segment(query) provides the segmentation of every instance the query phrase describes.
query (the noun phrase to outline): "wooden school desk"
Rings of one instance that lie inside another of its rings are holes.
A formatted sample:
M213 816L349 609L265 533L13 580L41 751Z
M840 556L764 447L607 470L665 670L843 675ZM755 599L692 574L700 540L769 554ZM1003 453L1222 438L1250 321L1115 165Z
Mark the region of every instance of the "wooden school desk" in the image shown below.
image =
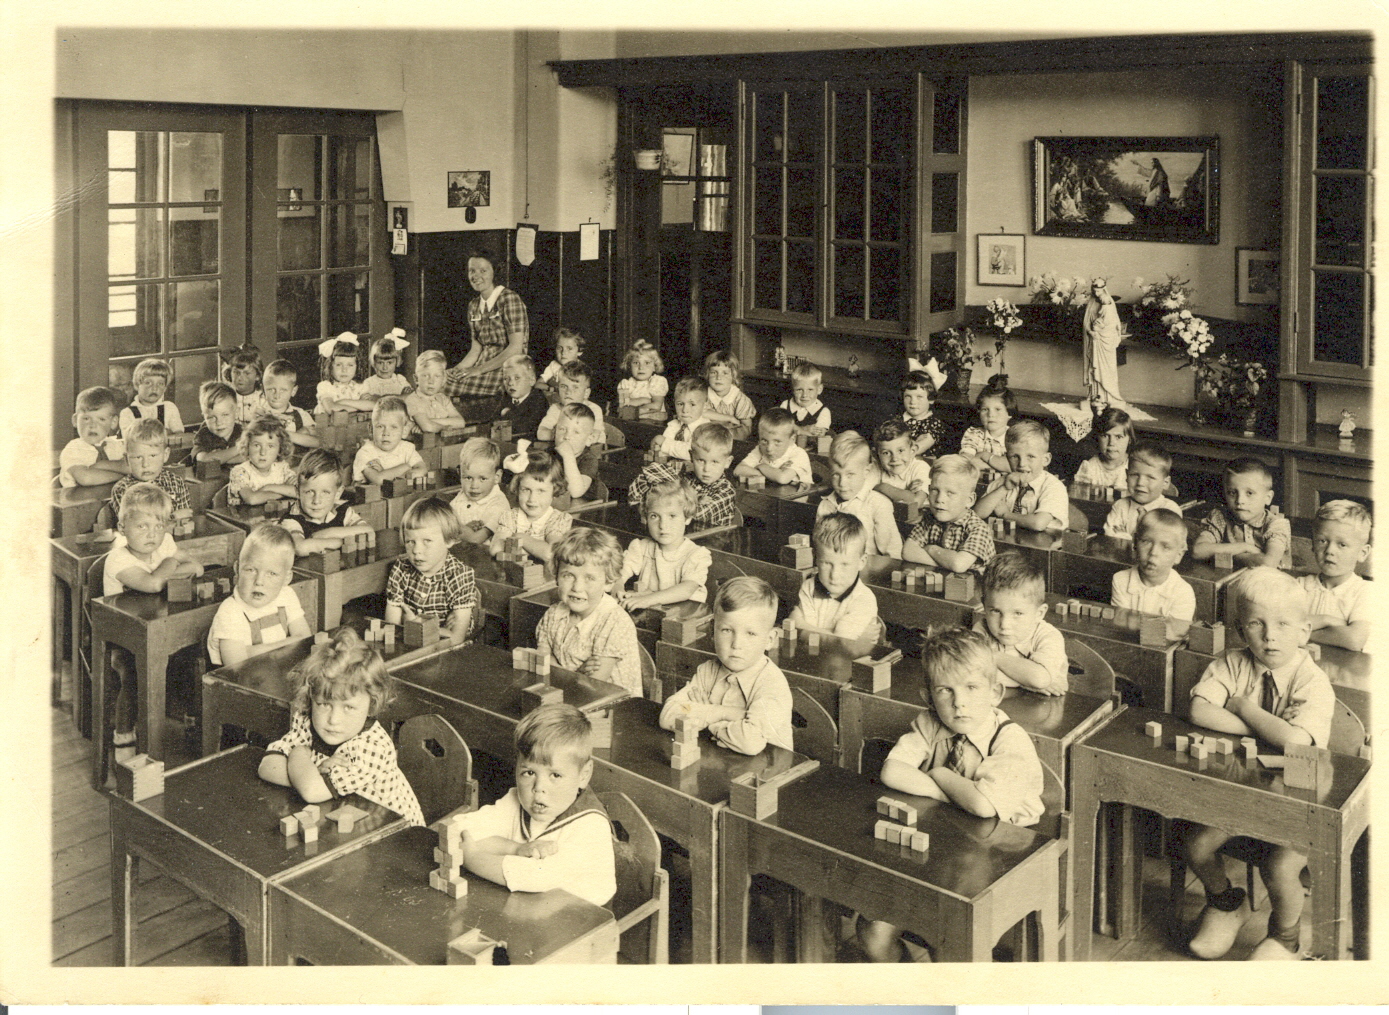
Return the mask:
M1109 857L1111 896L1119 899L1114 929L1121 942L1136 934L1142 893L1138 890L1141 862L1131 830L1135 806L1166 816L1213 824L1306 854L1311 875L1311 954L1327 958L1348 958L1350 930L1339 916L1348 910L1352 891L1351 850L1369 824L1368 760L1332 754L1333 774L1330 783L1313 790L1285 788L1280 771L1212 753L1203 772L1195 759L1174 752L1174 736L1212 732L1151 708L1127 709L1072 749L1072 779L1078 960L1089 959L1096 861L1096 817L1101 804L1122 804L1120 841L1131 844ZM1150 720L1162 724L1162 744L1156 747L1143 729Z
M576 518L576 522L608 530L618 535L649 537L649 532L639 509L626 503L606 503L584 511ZM687 537L702 544L711 538L739 529L735 524L725 526L691 527L686 532Z
M1357 652L1339 647L1322 645L1317 663L1327 675L1337 698L1345 703L1367 728L1371 730L1371 681L1374 670L1371 653ZM1181 648L1174 654L1173 706L1172 711L1184 718L1189 718L1190 690L1199 682L1207 667L1216 657ZM1243 643L1232 630L1227 629L1226 649L1240 647Z
M473 570L481 608L485 614L499 618L506 625L510 614L510 604L513 597L522 594L524 589L508 580L502 567L492 556L486 542L477 544L459 542L450 549L451 554Z
M1092 537L1087 552L1082 555L1059 550L1053 552L1050 590L1058 595L1108 603L1114 574L1133 566L1130 541L1113 539L1102 535ZM1173 569L1193 588L1196 601L1195 619L1206 622L1224 619L1224 588L1242 569L1218 569L1209 562L1195 562L1189 556Z
M96 486L57 487L52 490L51 538L61 538L91 531L101 507L109 501L115 482Z
M761 578L771 584L780 598L793 604L808 573L780 564L780 551L787 540L773 529L744 526L700 536L697 541L709 548L717 566L732 567L744 574Z
M458 900L429 886L429 875L436 867L432 855L439 836L428 828L408 827L278 880L270 887L270 965L444 965L449 941L473 928L505 944L512 965L548 963L616 963L619 934L611 912L556 888L544 893L514 892L469 873L467 894Z
M401 538L394 528L386 528L375 533L376 545L374 549L352 554L336 553L336 569L329 569L321 552L295 559L294 570L313 577L320 584L320 606L318 614L311 626L315 630L330 630L340 625L344 603L365 595L384 593L388 574L392 564L402 552Z
M305 845L301 838L287 839L279 828L280 819L302 809L304 802L292 788L273 785L258 778L257 769L264 751L244 745L165 772L164 793L135 803L113 793L110 798L112 942L115 964L131 965L137 921L132 918L132 892L137 882L136 863L140 858L154 863L173 878L234 917L244 931L246 960L251 965L266 964L267 888L278 879L365 844L405 824L403 819L385 808L354 795L321 806L324 811L349 803L367 812L350 833L340 834L330 820L319 824L319 842Z
M1116 674L1127 678L1141 692L1144 706L1169 710L1173 700L1173 655L1186 638L1187 623L1170 620L1165 624L1166 639L1162 645L1141 645L1140 626L1144 615L1118 608L1113 619L1079 616L1069 612L1063 616L1056 613L1055 604L1068 601L1060 595L1048 594L1046 621L1060 630L1064 636L1087 644L1112 666Z
M936 961L990 961L993 944L1018 921L1035 913L1042 959L1055 962L1058 952L1058 842L1035 831L990 818L977 818L947 803L899 793L842 768L824 767L780 789L778 812L759 822L725 808L721 812L721 961L745 963L750 875L763 873L787 883L814 900L829 899L863 914L917 932L933 946ZM924 855L875 838L876 800L886 794L919 809L918 828L930 834L930 848ZM798 934L802 961L819 961L820 934Z
M1018 528L1012 533L992 533L996 552L1015 551L1033 563L1045 576L1048 589L1052 588L1053 555L1063 546L1063 538L1060 530L1035 531Z
M165 714L166 674L169 657L184 647L205 642L216 612L225 595L208 602L170 603L165 595L130 591L91 601L93 666L105 665L108 645L118 645L131 652L135 659L138 690L136 727L138 752L162 759L162 737ZM94 676L92 709L94 782L99 789L105 783L108 755L105 733L105 678ZM291 581L289 587L297 594L307 617L317 616L319 587L311 577Z
M718 915L718 816L729 796L729 781L753 770L765 776L784 773L790 777L815 770L817 761L773 745L750 757L717 745L706 733L699 736L700 761L680 771L672 768L665 751L673 736L658 726L661 704L632 697L617 704L613 714L612 748L595 750L594 787L601 792L619 791L627 794L648 818L657 832L670 838L689 851L691 868L692 958L695 963L716 962Z
M539 589L514 595L510 603L509 624L511 647L534 647L536 643L535 630L547 610L560 599L557 586L551 584ZM695 619L711 616L711 611L707 603L686 600L666 606L642 609L630 614L636 626L639 644L654 657L661 634L662 624L667 617L682 619Z
M819 501L830 489L828 482L822 481L806 484L779 484L768 482L760 488L754 488L729 474L735 488L738 506L746 518L759 519L765 527L779 535L783 544L791 533L810 533L813 529Z
M863 581L871 587L878 604L879 615L885 622L911 628L924 628L930 625L969 625L974 609L980 604L981 578L975 574L976 595L967 603L945 599L943 592L927 592L925 583L919 579L914 589L892 581L892 573L907 568L923 568L927 565L911 564L886 556L870 555L861 575Z
M113 542L79 544L75 535L51 540L51 563L54 579L54 660L55 672L62 662L65 644L73 662L74 720L80 731L88 732L89 718L86 713L86 698L82 691L83 673L81 647L83 606L94 590L87 588L87 574L96 559L110 551ZM193 535L175 537L177 549L207 567L235 563L245 533L236 527L203 514L195 514ZM61 627L65 612L69 619L67 629Z

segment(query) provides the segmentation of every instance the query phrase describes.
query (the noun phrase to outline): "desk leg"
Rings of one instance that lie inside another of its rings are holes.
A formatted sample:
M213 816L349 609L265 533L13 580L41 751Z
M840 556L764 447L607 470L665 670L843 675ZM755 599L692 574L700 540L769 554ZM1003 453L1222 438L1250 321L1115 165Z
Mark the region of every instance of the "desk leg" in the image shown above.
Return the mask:
M792 888L792 905L796 914L795 924L797 961L803 963L819 963L825 961L823 944L824 928L823 915L824 911L823 900L817 896L807 895Z
M323 576L322 593L323 600L322 609L322 625L321 630L329 631L340 624L342 615L343 597L343 578L340 571Z
M709 815L708 836L691 836L687 846L690 855L691 875L691 900L692 960L696 963L715 963L718 957L718 870L720 818L717 811Z
M1310 948L1312 954L1326 959L1349 959L1349 935L1344 919L1350 912L1350 849L1341 855L1339 849L1339 829L1330 820L1315 821L1312 831L1312 848L1307 856L1311 882L1311 909L1312 937Z
M1088 961L1091 957L1091 939L1097 923L1095 889L1097 835L1097 820L1100 807L1094 778L1095 768L1093 757L1083 748L1072 753L1072 784L1074 877L1075 894L1071 916L1072 951L1078 961Z
M1110 856L1111 861L1110 872L1118 875L1115 924L1115 937L1121 941L1129 940L1136 934L1141 916L1141 860L1135 825L1135 809L1128 805L1118 805L1111 810L1117 810L1118 824L1115 837L1116 841Z
M100 791L105 787L108 771L108 752L110 748L111 732L107 721L106 692L109 663L110 644L105 640L104 633L94 626L92 634L92 714L93 768L92 777L94 787Z
M135 653L137 669L138 700L136 721L138 752L148 754L152 760L161 760L163 756L163 729L165 710L168 658L167 648L158 637L158 631L148 630L143 651ZM153 628L161 625L149 625Z
M222 711L219 690L214 689L212 683L204 679L202 694L201 723L201 753L204 758L216 752L220 749L222 734Z
M76 596L64 596L64 588L70 589L68 583L54 575L52 579L52 601L51 605L53 621L52 640L52 660L51 706L57 707L61 702L62 667L64 660L64 646L70 642L69 631L77 625L77 615L74 611L69 619L68 626L64 626L64 613L68 603ZM75 697L79 683L77 676L77 658L74 652L73 661L73 684ZM76 705L74 701L74 716L76 719Z
M79 731L87 736L91 736L91 717L84 685L84 675L92 673L92 663L82 654L83 610L87 591L84 585L76 585L71 587L70 619L72 691L74 721Z
M116 966L127 967L133 964L134 924L131 897L136 868L135 861L128 850L122 827L119 822L112 822L111 833L111 889L113 961Z
M721 822L721 858L720 959L723 963L746 963L746 943L750 879L748 865L748 838L746 821L738 817L729 815Z

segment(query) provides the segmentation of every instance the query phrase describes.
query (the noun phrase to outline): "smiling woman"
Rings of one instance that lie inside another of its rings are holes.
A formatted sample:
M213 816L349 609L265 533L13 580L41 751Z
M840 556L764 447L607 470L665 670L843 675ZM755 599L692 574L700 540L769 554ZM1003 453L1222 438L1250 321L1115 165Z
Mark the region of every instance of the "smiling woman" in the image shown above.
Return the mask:
M497 262L494 255L484 250L475 250L467 257L468 282L478 294L469 304L468 313L472 347L460 362L448 371L445 390L452 398L497 396L502 390L501 366L510 356L526 354L529 331L527 308L519 296L495 282Z

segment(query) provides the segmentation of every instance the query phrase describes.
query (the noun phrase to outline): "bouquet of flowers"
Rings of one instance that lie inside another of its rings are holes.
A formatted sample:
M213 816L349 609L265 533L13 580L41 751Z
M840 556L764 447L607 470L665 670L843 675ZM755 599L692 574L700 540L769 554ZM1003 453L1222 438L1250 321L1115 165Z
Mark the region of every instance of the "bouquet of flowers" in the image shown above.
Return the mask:
M1032 292L1032 304L1049 304L1069 309L1083 305L1089 299L1089 283L1078 277L1062 278L1051 272L1046 272L1039 276L1035 276L1029 279L1029 287Z
M1189 280L1180 282L1175 274L1169 274L1164 282L1145 283L1142 278L1136 278L1133 283L1139 294L1133 305L1135 317L1147 314L1162 316L1166 324L1166 315L1186 309L1193 304L1191 297L1193 290L1189 288Z
M1194 315L1189 310L1183 309L1166 314L1162 317L1161 322L1166 328L1169 339L1186 360L1181 366L1193 365L1207 352L1214 338L1207 321Z
M1228 352L1223 352L1211 358L1194 362L1199 397L1247 415L1253 412L1271 376L1269 368L1263 362L1247 360Z
M1018 308L1010 302L996 297L987 303L985 309L991 316L991 321L994 327L1000 329L1005 336L1023 323L1018 313Z
M969 327L947 329L932 336L929 350L922 350L923 354L929 353L937 362L941 370L950 375L962 369L970 369L976 361L982 361L987 367L992 365L992 354L986 351L975 354L973 347L974 333Z

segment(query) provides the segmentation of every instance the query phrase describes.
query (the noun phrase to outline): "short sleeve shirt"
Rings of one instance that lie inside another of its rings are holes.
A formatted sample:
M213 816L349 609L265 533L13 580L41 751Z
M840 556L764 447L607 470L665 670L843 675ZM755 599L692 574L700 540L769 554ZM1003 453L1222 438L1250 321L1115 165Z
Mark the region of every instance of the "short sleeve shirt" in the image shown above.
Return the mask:
M613 657L617 660L608 680L623 687L635 698L643 695L641 668L635 625L629 614L606 592L588 616L579 618L564 603L556 603L546 611L536 629L537 648L552 658L555 664L564 669L578 670L591 658Z
M903 543L890 500L866 484L853 498L841 502L834 493L827 494L821 501L817 509L817 518L837 512L854 514L863 523L868 535L866 552L900 559Z
M235 447L240 440L242 429L240 422L234 422L232 432L228 438L221 437L214 433L205 423L200 425L194 436L193 446L195 455L200 453L224 451Z
M1348 625L1369 620L1369 583L1358 574L1352 573L1340 585L1333 587L1323 585L1318 575L1306 575L1297 579L1308 593L1309 614L1336 616Z
M450 423L456 426L466 425L464 418L450 398L442 391L430 396L425 395L418 391L414 391L405 397L407 410L413 419L424 418L440 424Z
M362 482L366 479L364 469L374 461L379 461L382 470L388 470L404 465L412 469L424 467L424 462L413 443L403 440L389 452L380 451L372 441L367 440L358 450L354 459L353 470L354 482Z
M1112 586L1111 605L1145 614L1165 617L1188 622L1193 619L1195 611L1195 597L1193 588L1174 570L1170 571L1166 579L1157 586L1145 585L1136 567L1114 574Z
M690 442L699 427L712 421L702 415L690 424L682 423L677 418L670 421L663 432L659 448L660 452L672 458L688 461L690 457Z
M1113 488L1122 491L1127 491L1127 456L1119 460L1112 468L1106 465L1098 455L1082 462L1075 476L1075 482L1089 484L1093 486Z
M721 745L744 754L757 754L769 745L794 751L792 721L792 696L785 675L770 659L764 658L738 674L734 673L715 659L700 664L687 684L668 698L662 709L659 721L663 728L671 728L685 703L714 704L740 709L745 713L741 720L715 723L710 729L711 736Z
M938 444L945 435L944 426L940 418L933 415L922 418L908 416L905 412L900 417L902 421L908 428L911 439L915 442L929 436Z
M493 552L499 552L507 538L521 536L533 536L553 545L573 526L573 516L552 506L541 515L534 519L524 513L519 507L511 509L505 519L494 532L492 543Z
M316 388L316 392L318 403L315 411L326 411L325 398L335 401L346 400L362 400L366 395L364 385L359 381L337 382L324 380L319 382Z
M1231 696L1261 698L1264 672L1272 672L1277 691L1273 713L1289 724L1306 730L1315 745L1324 748L1328 744L1335 699L1334 691L1326 674L1305 651L1299 650L1295 658L1277 670L1270 670L1258 663L1247 648L1229 650L1208 665L1201 679L1191 690L1191 698L1202 697L1213 705L1223 708Z
M495 486L490 492L478 501L470 500L465 492L461 492L451 501L451 505L464 527L472 527L475 523L490 530L494 533L504 524L511 509L511 505L500 486Z
M798 608L806 625L830 632L836 636L847 639L856 639L868 636L876 637L882 630L875 596L866 583L857 578L851 587L839 596L833 596L821 583L818 576L810 576L803 584L798 596Z
M828 431L830 429L832 416L830 410L822 401L818 400L808 407L802 408L793 399L788 399L779 406L791 413L798 427L818 427Z
M1200 536L1210 536L1218 543L1249 542L1259 547L1260 552L1266 552L1270 539L1281 538L1284 548L1283 558L1274 565L1285 568L1291 566L1291 529L1289 519L1266 510L1262 519L1252 523L1245 523L1229 518L1222 508L1214 508L1201 522Z
M687 581L695 582L699 588L688 597L692 601L703 603L708 599L706 584L712 557L708 548L685 538L672 552L667 552L652 539L636 538L629 543L624 553L623 568L618 582L625 582L630 576L637 576L636 592L642 594L669 588Z
M969 508L961 517L948 523L940 523L928 512L913 529L908 538L924 547L935 545L951 551L964 551L975 555L975 560L968 570L979 574L995 554L995 545L988 524Z
M1012 492L1002 503L1002 509L1028 514L1045 512L1053 517L1060 525L1065 526L1069 520L1070 506L1069 497L1065 487L1056 476L1044 471L1025 486ZM1007 475L999 475L989 486L987 492L992 492L1005 484Z
M708 404L706 410L735 417L739 422L736 426L729 425L734 432L735 437L744 437L751 433L751 423L756 415L755 405L738 386L733 385L724 397L720 397L710 388L708 395Z
M282 485L297 486L297 478L288 461L279 461L272 464L267 472L261 473L249 462L243 462L233 466L228 475L228 503L232 505L240 504L243 492L256 491L270 485Z
M983 428L975 426L967 428L962 437L960 450L961 454L974 457L985 457L1006 456L1006 449L1004 437L1000 435L996 437Z
M814 480L810 458L806 450L791 442L784 454L776 461L768 463L771 467L784 470L792 469L794 482L806 485L812 484ZM765 462L760 446L754 447L739 465L740 469L750 468L757 469Z
M1061 695L1067 692L1069 684L1069 665L1065 650L1064 638L1059 630L1045 620L1039 621L1031 635L1012 646L1005 647L991 635L982 614L975 615L974 630L984 635L996 653L1015 656L1029 660L1043 667L1050 679L1047 685L1041 688L1025 688L1042 694ZM1018 687L1017 682L1000 672L1000 682L1006 687Z
M110 596L126 591L126 587L119 579L120 574L132 568L138 568L150 574L167 559L174 556L178 552L172 534L166 533L163 540L155 550L149 561L143 561L132 554L126 543L121 542L109 551L104 562L103 581L103 595Z
M1108 536L1125 536L1132 538L1143 515L1156 508L1165 508L1181 516L1183 512L1179 504L1165 497L1160 497L1145 505L1138 504L1129 497L1125 496L1116 501L1109 513L1104 524L1104 534Z
M119 438L108 437L99 448L80 438L74 438L66 444L59 457L60 485L67 488L75 487L77 483L71 474L71 469L75 467L86 467L94 465L99 461L117 461L125 456L124 443Z
M387 578L385 594L387 603L404 605L423 617L445 622L456 609L471 609L470 627L475 630L480 622L476 584L473 570L451 555L445 557L441 568L430 576L423 575L407 560L398 557L392 562Z
M244 602L236 591L219 605L207 638L207 647L212 663L221 666L220 641L226 640L247 645L270 644L286 640L291 636L289 628L296 620L306 621L302 605L297 594L287 584L274 601L263 608L254 608ZM285 614L284 623L280 623L278 613L282 608Z
M928 488L930 479L930 467L921 458L912 458L906 464L900 474L893 475L876 466L877 480L874 484L883 483L905 491L910 489L913 483L920 483L920 489L924 491Z
M363 394L374 397L395 396L403 396L411 387L405 377L399 374L395 373L384 379L373 372L362 384Z
M618 384L618 391L623 404L630 404L630 400L634 398L645 398L658 403L663 402L669 391L669 384L667 378L660 374L654 374L642 382L630 377L623 378Z

